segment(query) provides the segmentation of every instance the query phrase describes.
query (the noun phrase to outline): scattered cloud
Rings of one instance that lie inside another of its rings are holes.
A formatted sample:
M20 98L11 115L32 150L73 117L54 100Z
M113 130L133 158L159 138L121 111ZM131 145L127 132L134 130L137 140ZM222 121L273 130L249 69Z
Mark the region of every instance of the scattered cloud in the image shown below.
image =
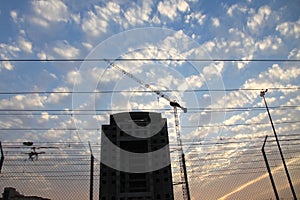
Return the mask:
M82 80L82 77L79 71L77 70L71 70L73 71L69 71L67 74L67 83L71 85L76 84L81 84Z
M50 0L48 1L32 1L32 6L35 13L36 13L38 18L43 19L45 24L47 24L51 22L67 22L68 18L68 9L65 3L59 0Z
M213 26L218 27L220 26L220 22L218 18L212 18L212 20Z
M136 28L162 27L175 31L163 39L160 34L154 35L147 34L140 36L136 35L119 41L110 43L97 54L101 58L112 55L130 60L117 62L125 69L156 89L198 89L194 92L167 92L167 94L189 108L188 113L180 114L180 118L182 138L187 141L198 140L200 145L187 145L187 163L193 187L198 187L199 181L207 181L198 188L200 192L209 186L221 185L231 179L222 172L233 175L241 164L245 169L248 165L238 163L247 157L242 154L258 155L251 150L252 144L244 140L249 139L255 143L255 137L262 137L270 131L269 125L259 125L269 121L265 111L251 108L264 106L258 90L250 90L260 88L279 88L268 91L267 100L270 105L295 106L300 105L299 89L279 89L284 87L299 88L300 71L297 62L238 62L196 61L191 63L183 61L130 61L131 58L175 58L208 59L218 58L239 59L257 59L261 58L300 59L300 48L297 42L300 36L300 23L299 14L281 11L290 11L293 3L280 5L271 1L257 4L251 0L243 2L224 2L219 5L208 2L200 2L193 0L125 1L101 1L70 4L69 1L51 0L48 1L33 1L25 6L21 3L11 4L13 9L8 7L7 14L1 14L5 29L1 30L0 59L34 58L42 59L65 58L82 58L101 42ZM28 111L28 115L1 116L0 127L4 128L25 127L52 127L47 131L27 132L22 135L18 132L10 134L3 133L3 138L9 140L23 141L24 139L52 141L62 141L66 138L76 141L100 140L97 131L79 131L71 136L65 131L58 131L54 129L76 127L80 128L97 127L104 123L108 123L109 115L118 109L149 109L160 112L168 119L170 141L176 143L176 138L173 112L168 103L150 92L130 92L145 89L117 70L113 69L103 62L28 62L0 61L0 91L53 91L53 94L19 94L1 95L0 100L0 109L34 109L42 111L34 113ZM299 130L298 124L281 124L281 122L297 120L299 116L299 108L291 109L272 109L276 127L281 134L292 134ZM106 111L96 115L73 116L72 106L79 109L102 109ZM99 94L70 94L71 88L81 91L99 91ZM71 114L64 116L49 112L52 108L65 109L64 113ZM154 42L139 44L141 38L147 40L150 36L158 40ZM237 91L221 91L223 87L246 89ZM115 91L129 90L129 92L103 93L101 91ZM238 110L229 110L226 114L223 108L246 108ZM118 49L124 44L129 44L129 48ZM220 190L216 197L224 195ZM215 92L209 89L221 89ZM120 55L111 54L117 51ZM256 125L242 125L252 123Z
M231 17L235 16L235 12L238 11L242 13L246 13L248 10L248 8L246 6L238 4L234 4L230 6L227 10L227 14Z
M58 43L54 48L53 46L53 50L59 57L66 58L78 58L78 57L80 54L80 49L77 48L67 43L69 42L66 41L60 41L62 42L58 42Z
M15 10L12 10L10 13L10 15L15 23L17 22L18 14Z
M300 50L299 50L296 48L295 48L291 50L288 56L288 59L294 59L292 58L299 59L300 59Z
M1 99L0 102L0 107L7 109L27 109L42 108L44 107L44 103L46 99L46 97L44 96L40 96L37 94L34 94L30 95L16 95L8 99Z
M262 51L274 50L278 50L281 47L282 43L282 39L276 36L275 37L273 36L267 36L267 37L262 40L263 41L258 41L256 44L259 50L260 49Z
M182 0L178 1L174 1L164 0L165 1L160 1L157 8L160 14L164 16L166 16L171 20L175 20L173 19L179 15L178 11L182 12L186 12L189 11L189 5L186 1Z
M197 25L203 25L207 17L206 15L200 12L194 13L196 12L192 12L192 13L186 15L185 18L185 22L187 23L191 23L192 25L194 20L195 21L197 22Z
M69 92L69 88L65 87L58 87L53 90L54 93L52 93L48 96L47 101L47 103L56 104L61 103L59 102L65 98L71 94L67 92Z
M166 16L170 19L173 20L177 15L177 11L176 13L177 7L175 4L169 1L160 1L158 5L158 10L160 14Z
M127 21L131 26L135 26L150 21L150 16L152 12L152 6L148 1L148 4L145 0L145 2L143 2L142 6L136 6L131 8L127 10L126 11L124 15Z
M263 6L259 8L257 13L255 13L248 19L247 24L248 28L253 32L258 32L262 25L268 20L270 15L272 11L270 7L268 6Z
M105 6L101 6L95 5L93 10L90 10L83 16L82 23L81 27L85 34L86 34L92 37L96 37L102 34L107 32L107 30L109 27L109 21L113 21L118 23L119 24L123 23L121 22L121 17L118 17L121 11L120 6L116 3L112 2L108 2Z
M32 43L29 41L25 40L25 38L20 37L19 40L20 50L21 48L24 52L28 53L32 53Z
M277 31L282 35L286 37L290 37L294 39L298 39L300 36L300 19L299 19L295 22L285 22L280 24L276 26L276 31Z

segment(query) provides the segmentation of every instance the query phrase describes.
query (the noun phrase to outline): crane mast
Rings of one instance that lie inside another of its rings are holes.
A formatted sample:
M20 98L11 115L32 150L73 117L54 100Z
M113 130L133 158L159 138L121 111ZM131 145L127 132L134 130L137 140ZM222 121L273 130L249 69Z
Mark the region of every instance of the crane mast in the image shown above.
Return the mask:
M146 88L149 89L160 97L166 99L173 108L174 112L175 126L175 130L176 134L177 144L179 148L178 154L180 169L180 176L181 180L180 184L182 184L182 188L183 198L185 200L190 200L190 196L188 180L186 166L185 161L185 157L182 146L181 134L180 133L179 120L177 108L181 108L184 112L185 113L187 112L187 108L183 107L177 102L174 100L173 102L169 96L154 88L150 85L145 83L140 79L136 77L119 66L105 59L105 60L109 65L115 69L116 69L125 75L134 80L141 85Z

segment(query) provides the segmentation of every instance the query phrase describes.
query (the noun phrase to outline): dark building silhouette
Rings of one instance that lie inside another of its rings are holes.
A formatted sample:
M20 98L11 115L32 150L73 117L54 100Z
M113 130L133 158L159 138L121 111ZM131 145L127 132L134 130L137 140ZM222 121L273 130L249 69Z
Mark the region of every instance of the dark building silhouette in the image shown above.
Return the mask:
M0 200L51 200L47 198L45 198L34 196L26 196L21 194L14 188L10 187L6 187L5 189L4 187L4 191L2 195L3 196Z
M128 113L119 113L110 116L110 125L102 125L101 146L100 184L100 193L99 191L100 200L157 200L161 199L168 200L174 200L173 191L170 155L169 149L167 145L169 144L167 127L167 120L161 117L161 113L137 112L132 112ZM167 146L167 151L163 152L160 156L146 158L142 162L132 161L130 157L122 157L119 150L111 150L105 147L107 142L103 139L103 135L107 137L111 143L120 148L129 152L141 153L153 152ZM168 163L161 168L138 173L130 171L130 169L137 170L161 164L160 161ZM117 165L121 165L126 166L126 170L118 169L106 165L104 160L111 159ZM136 129L136 126L146 127L151 123L153 125L150 129L144 130ZM154 129L156 129L153 135L149 137L146 136ZM142 138L134 136L142 136L144 133L145 137ZM128 134L130 132L138 135ZM128 116L130 116L131 120L128 120ZM162 159L156 159L161 156ZM124 132L124 126L126 129Z

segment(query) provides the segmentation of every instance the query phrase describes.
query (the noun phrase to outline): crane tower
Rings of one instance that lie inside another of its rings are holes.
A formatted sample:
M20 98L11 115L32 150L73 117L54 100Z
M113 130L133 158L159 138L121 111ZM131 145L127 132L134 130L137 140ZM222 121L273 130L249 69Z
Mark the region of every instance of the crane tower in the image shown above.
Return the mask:
M178 148L179 146L178 154L180 169L180 174L181 180L180 184L182 184L182 189L183 199L186 200L190 200L190 196L188 180L186 167L185 160L185 156L183 150L181 137L179 124L179 120L177 108L181 108L185 114L187 112L187 108L183 107L175 100L171 100L171 98L167 95L158 90L157 90L150 85L146 83L143 82L143 81L124 69L110 61L105 59L106 62L113 68L119 71L128 77L132 79L147 89L151 90L154 93L160 97L164 98L165 99L169 102L170 106L173 107L174 112L175 124L175 129L177 142Z

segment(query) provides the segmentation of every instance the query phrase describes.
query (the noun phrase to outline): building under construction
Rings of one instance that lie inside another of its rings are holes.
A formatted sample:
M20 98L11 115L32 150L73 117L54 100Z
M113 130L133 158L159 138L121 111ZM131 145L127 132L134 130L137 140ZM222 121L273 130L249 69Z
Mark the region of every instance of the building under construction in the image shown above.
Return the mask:
M99 200L135 200L139 199L143 200L148 199L160 199L173 200L174 198L173 192L172 177L169 147L168 148L169 141L168 137L167 120L161 117L161 113L137 112L131 112L127 113L119 113L110 116L110 125L102 125L101 146L100 184ZM160 155L164 161L168 161L166 166L152 171L146 169L159 165L158 160L150 157L141 162L133 161L131 157L120 155L122 150L143 155L150 152L154 152L167 146L167 151L164 155ZM120 149L115 150L108 148L110 142ZM137 129L137 126L146 127L151 123L152 128L142 129L143 130ZM154 129L160 130L148 138L147 136ZM127 167L125 170L118 168L121 164ZM108 166L107 160L117 165ZM105 142L104 137L110 140ZM145 172L140 171L144 168L145 168ZM130 120L128 120L128 116L130 116ZM137 168L137 172L133 170Z

